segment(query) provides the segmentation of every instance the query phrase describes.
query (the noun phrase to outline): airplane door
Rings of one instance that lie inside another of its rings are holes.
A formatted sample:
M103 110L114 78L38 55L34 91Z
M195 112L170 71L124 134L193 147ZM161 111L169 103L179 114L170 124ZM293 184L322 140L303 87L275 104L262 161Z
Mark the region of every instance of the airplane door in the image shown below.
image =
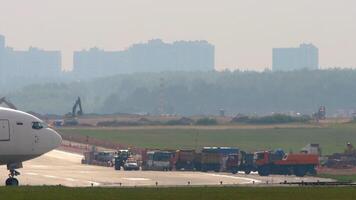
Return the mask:
M4 119L0 119L0 141L9 141L10 139L10 129L9 120Z

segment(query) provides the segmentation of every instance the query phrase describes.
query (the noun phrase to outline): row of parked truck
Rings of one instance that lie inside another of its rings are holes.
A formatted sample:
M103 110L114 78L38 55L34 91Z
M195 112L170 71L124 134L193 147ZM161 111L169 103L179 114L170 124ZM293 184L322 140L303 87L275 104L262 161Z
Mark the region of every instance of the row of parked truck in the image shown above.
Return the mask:
M123 169L126 170L150 170L169 171L173 170L182 171L200 171L205 172L209 171L222 172L230 172L234 174L241 171L247 174L255 172L262 176L267 176L271 174L290 175L295 175L301 177L307 174L316 175L316 168L319 164L319 155L305 152L286 154L283 150L279 149L272 151L260 151L251 153L243 151L237 148L231 147L205 147L199 151L193 150L143 150L140 155L134 155L128 150L120 150L114 154L112 158L109 157L103 161L109 166L113 166L117 170Z
M250 174L252 172L257 172L260 176L267 176L271 174L304 176L307 174L316 174L316 168L319 164L319 155L315 154L301 153L293 153L285 154L284 151L279 149L274 151L260 151L252 153L241 151L237 148L223 147L205 147L199 152L192 150L178 150L174 152L170 151L148 151L143 153L142 162L142 170L190 170L206 172L209 171L222 172L220 171L230 172L234 174L240 171Z

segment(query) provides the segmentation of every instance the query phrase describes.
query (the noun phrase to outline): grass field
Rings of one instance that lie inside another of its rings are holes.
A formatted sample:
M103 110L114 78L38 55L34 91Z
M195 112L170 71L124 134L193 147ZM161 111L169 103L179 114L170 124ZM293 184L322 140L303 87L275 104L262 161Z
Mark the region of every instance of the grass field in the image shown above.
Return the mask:
M343 182L347 182L351 181L352 182L356 182L356 175L342 175L326 174L319 174L316 176L323 178L329 178L339 181Z
M62 200L78 200L82 199L87 200L118 200L122 199L129 200L168 200L183 200L187 199L196 200L230 200L234 199L239 200L300 200L300 199L307 200L323 199L332 200L349 200L356 199L356 190L352 187L306 187L283 187L263 188L235 187L215 188L211 187L205 188L75 188L53 187L25 187L11 188L1 187L0 189L1 199L24 200L22 199L41 200L51 199Z
M307 144L312 143L319 143L322 148L323 154L330 154L336 152L342 152L345 148L346 141L356 144L356 124L329 124L322 127L285 127L245 128L233 127L213 126L206 128L187 127L183 128L179 127L147 127L115 128L111 129L105 128L67 128L59 129L59 132L64 135L76 135L87 136L109 141L114 141L123 144L140 147L155 148L172 148L176 149L183 148L192 148L206 146L235 146L245 150L253 151L256 150L282 148L286 151L298 151Z

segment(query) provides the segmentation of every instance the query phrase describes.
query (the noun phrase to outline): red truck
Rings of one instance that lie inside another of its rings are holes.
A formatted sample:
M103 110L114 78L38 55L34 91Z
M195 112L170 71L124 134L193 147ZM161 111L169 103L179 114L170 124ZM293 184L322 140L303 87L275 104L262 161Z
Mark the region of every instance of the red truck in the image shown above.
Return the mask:
M319 159L318 155L301 153L294 153L286 154L277 152L267 151L263 151L254 153L254 161L259 175L263 176L267 176L271 174L290 175L295 175L299 177L303 177L307 174L316 174L316 170L315 167L319 165Z
M244 151L240 151L240 153L236 154L229 154L226 163L226 171L228 171L234 174L235 174L239 171L243 171L245 174L249 174L253 171L257 171L256 167L254 163L254 154L252 153L248 153Z

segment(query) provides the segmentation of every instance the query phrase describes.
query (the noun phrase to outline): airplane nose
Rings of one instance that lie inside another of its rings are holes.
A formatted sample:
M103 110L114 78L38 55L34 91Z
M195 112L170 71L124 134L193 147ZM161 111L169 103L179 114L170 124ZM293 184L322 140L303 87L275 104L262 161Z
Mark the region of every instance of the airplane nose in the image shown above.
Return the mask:
M60 146L62 142L62 138L57 132L52 129L51 128L52 136L52 142L54 147L52 148L56 148Z

